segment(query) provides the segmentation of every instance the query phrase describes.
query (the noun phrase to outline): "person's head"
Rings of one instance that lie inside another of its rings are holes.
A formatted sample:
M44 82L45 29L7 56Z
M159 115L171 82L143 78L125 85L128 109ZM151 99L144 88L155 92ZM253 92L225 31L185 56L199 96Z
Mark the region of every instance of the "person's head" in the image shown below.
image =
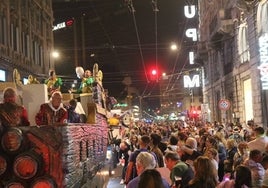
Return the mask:
M218 155L218 151L214 148L209 148L206 153L206 156L211 159L216 159L217 155Z
M247 142L240 142L238 145L238 151L241 155L245 154L246 151L247 153L248 147Z
M217 140L212 136L208 136L206 139L206 146L208 147L212 147L217 148L218 146L217 147L218 143Z
M252 177L250 169L246 166L242 165L240 165L236 167L234 175L235 179L235 188L240 188L243 186L241 185L246 185L248 187L252 187Z
M209 158L205 156L199 156L194 162L194 166L195 176L193 180L190 182L197 181L195 180L200 181L204 183L204 185L208 186L209 183L211 187L216 187L217 183L217 171L215 167Z
M161 136L155 133L152 133L150 136L152 145L154 146L158 146L161 141Z
M258 136L256 137L264 135L265 131L263 127L256 127L254 130L255 136Z
M175 165L180 159L180 158L177 152L171 151L167 151L165 154L165 162L166 166L169 170L173 170L172 169Z
M153 169L147 169L140 175L140 179L138 184L138 188L164 188L164 186L162 180L161 175L157 170Z
M4 102L16 102L17 96L17 94L14 88L10 87L8 87L4 90L3 95Z
M140 175L144 170L149 169L153 169L155 168L157 163L156 162L156 161L154 157L151 153L147 152L140 152L137 157L136 160L136 166L137 174Z
M187 138L188 137L187 134L186 134L182 132L178 132L177 137L178 135L178 140L181 141L185 141Z
M122 141L119 146L120 150L124 150L123 151L127 149L128 149L129 146L128 145L126 141Z
M61 92L57 91L56 91L52 93L51 100L52 106L55 108L57 108L61 105L62 101L62 96Z
M261 163L265 170L267 170L268 168L268 155L264 155Z
M146 135L145 135L141 136L141 138L139 140L139 144L140 148L147 148L149 146L150 142L150 137Z
M134 134L130 134L130 142L135 145L137 144L138 140L138 136Z
M56 76L56 74L54 70L50 70L49 73L49 77L51 78L55 78Z
M254 149L256 150L251 150L249 154L249 159L250 159L258 163L261 163L263 156L261 151Z
M171 135L170 139L169 140L170 145L177 145L178 141L178 139L175 135Z
M192 137L188 137L185 143L185 145L191 148L192 149L196 149L197 147L197 143L196 139Z
M235 147L236 147L236 143L235 139L227 139L227 149L231 149Z
M87 78L91 77L92 75L90 70L85 70L84 77Z
M72 109L75 109L77 105L77 100L75 99L71 99L69 102L70 105Z

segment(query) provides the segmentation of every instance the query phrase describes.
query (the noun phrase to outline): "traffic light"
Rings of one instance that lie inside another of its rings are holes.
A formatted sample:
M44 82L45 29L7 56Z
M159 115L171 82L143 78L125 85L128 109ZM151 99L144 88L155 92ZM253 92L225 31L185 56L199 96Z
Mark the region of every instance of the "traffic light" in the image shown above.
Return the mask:
M155 75L156 77L157 73L156 69L152 69L151 75L152 74L154 77Z
M158 73L157 69L153 68L150 70L150 80L153 81L158 81Z

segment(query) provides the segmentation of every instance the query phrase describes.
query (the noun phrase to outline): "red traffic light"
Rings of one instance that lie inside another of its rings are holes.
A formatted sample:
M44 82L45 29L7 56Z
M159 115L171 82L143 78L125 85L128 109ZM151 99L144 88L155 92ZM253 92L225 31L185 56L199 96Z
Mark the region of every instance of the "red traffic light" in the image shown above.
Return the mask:
M155 69L151 69L150 72L150 80L153 81L157 81L158 79L158 73L157 69L153 68Z
M151 72L152 75L157 75L157 70L155 69L154 68Z

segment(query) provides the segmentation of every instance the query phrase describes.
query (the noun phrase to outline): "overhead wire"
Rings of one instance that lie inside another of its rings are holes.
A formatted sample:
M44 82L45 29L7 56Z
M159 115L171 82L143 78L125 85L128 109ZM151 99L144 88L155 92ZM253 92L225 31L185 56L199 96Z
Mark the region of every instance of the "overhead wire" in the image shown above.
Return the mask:
M171 75L172 75L170 79L169 80L169 81L165 89L166 92L169 91L169 87L170 88L172 89L176 83L176 81L180 75L180 74L177 75L174 82L173 79L174 81L174 77L173 75L175 75L176 68L179 61L178 60L180 55L181 55L180 51L181 53L181 47L180 47L177 54L174 64L173 69ZM188 19L186 19L185 23L184 21L184 26L183 30L182 35L180 38L179 44L183 44L182 43L184 36L183 36L186 30L186 26L188 23ZM186 59L181 69L181 73L184 67L185 67L188 60L188 58Z
M105 28L102 22L103 21L99 21L99 26L100 24L101 28L103 31L106 38L111 45L113 45L113 40L112 42L111 38ZM96 9L94 5L92 3L91 5L95 15L98 16L99 16L99 14ZM111 51L114 53L116 59L120 62L117 52L114 50Z
M152 0L152 6L154 14L155 33L155 67L157 70L158 73L159 72L158 67L158 24L157 26L158 22L158 19L157 14L159 11L157 4L157 0ZM153 84L151 88L147 91L149 84L149 82L147 82L145 89L143 91L141 96L147 96L151 95L152 92L156 85L155 83ZM158 82L159 77L157 72L156 82L157 81ZM146 94L147 93L149 94Z
M155 31L155 62L157 70L158 68L158 18L157 16L159 15L157 15L159 11L157 4L157 0L152 0L152 4L154 13ZM156 78L158 82L158 75L157 73L156 77L157 75L157 78ZM159 71L158 69L157 71Z
M139 48L139 51L143 67L144 70L147 83L149 83L149 81L146 69L143 55L141 45L138 29L136 21L135 12L135 11L132 0L127 0L127 4L129 9L132 14L132 16L134 24L137 40Z

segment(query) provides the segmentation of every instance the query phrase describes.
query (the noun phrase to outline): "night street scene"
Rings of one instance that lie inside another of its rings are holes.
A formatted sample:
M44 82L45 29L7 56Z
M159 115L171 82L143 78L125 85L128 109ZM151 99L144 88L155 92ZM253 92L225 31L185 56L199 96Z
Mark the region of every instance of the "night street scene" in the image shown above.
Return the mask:
M268 8L268 0L0 0L0 188L268 188Z

